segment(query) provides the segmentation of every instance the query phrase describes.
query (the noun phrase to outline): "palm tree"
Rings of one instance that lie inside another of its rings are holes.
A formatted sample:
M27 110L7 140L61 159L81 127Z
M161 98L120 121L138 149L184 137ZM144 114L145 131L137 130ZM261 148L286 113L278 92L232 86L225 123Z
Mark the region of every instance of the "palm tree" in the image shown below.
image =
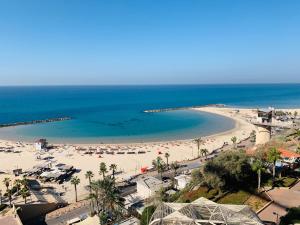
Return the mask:
M117 214L116 206L122 206L123 204L121 199L120 194L116 187L114 185L114 181L109 175L102 180L99 180L92 182L91 187L92 185L93 194L92 192L91 198L95 200L98 214L100 213L100 211L106 215L112 215L116 216Z
M261 174L264 170L264 164L262 160L260 159L255 159L251 166L253 171L257 173L258 177L258 188L256 189L260 190L261 184Z
M167 151L164 156L165 156L167 165L166 164L168 170L169 166L168 160L170 156L170 155Z
M11 189L7 189L7 192L6 193L9 200L9 204L11 208L12 205L12 190Z
M203 142L201 138L196 138L198 139L194 139L194 141L197 145L198 153L198 157L200 157L200 146Z
M110 168L111 171L112 169L112 177L114 181L115 179L115 173L117 169L117 165L115 164L111 164L109 168Z
M155 159L157 160L153 160L152 163L153 166L157 171L159 166L162 162L163 164L163 161L161 157L159 156Z
M207 151L209 150L205 148L200 150L201 152L201 154L203 157L204 155L207 160L207 155L209 151Z
M26 177L23 177L21 181L21 185L22 183L23 187L27 187L25 188L29 189L28 186L28 181Z
M162 174L165 169L166 166L165 165L161 157L158 156L157 159L152 161L152 164L157 171L159 175L160 173L161 177L162 179Z
M91 178L95 176L94 175L92 171L87 171L85 175L86 179L90 180L89 181L89 185L90 191L91 193Z
M177 162L173 162L172 164L171 162L171 168L174 172L174 178L176 175L177 171L179 168L179 166Z
M276 170L275 172L276 166L276 161L280 159L280 155L281 155L279 151L275 147L271 147L267 153L267 159L271 164L272 162L273 171L272 169L273 181L275 178Z
M158 168L158 174L159 172L162 180L163 174L164 170L165 172L166 166L166 165L162 163L160 165L159 163L157 170Z
M232 142L234 146L235 149L236 147L237 137L235 136L234 135L231 139Z
M101 162L100 165L100 169L99 174L102 174L104 180L105 176L106 172L107 174L107 168L105 163L103 162Z
M15 185L17 189L17 193L19 193L20 189L22 183L20 179L16 179L14 182L14 186Z
M11 179L6 177L5 179L4 177L3 183L5 184L6 188L6 190L8 190L11 180Z
M27 198L30 194L28 189L26 188L22 188L20 191L20 193L23 199L24 199L24 203L26 204L27 202L27 200L26 202Z
M77 203L77 186L80 182L80 179L76 176L74 177L72 177L71 182L72 185L74 185L75 193L75 200Z

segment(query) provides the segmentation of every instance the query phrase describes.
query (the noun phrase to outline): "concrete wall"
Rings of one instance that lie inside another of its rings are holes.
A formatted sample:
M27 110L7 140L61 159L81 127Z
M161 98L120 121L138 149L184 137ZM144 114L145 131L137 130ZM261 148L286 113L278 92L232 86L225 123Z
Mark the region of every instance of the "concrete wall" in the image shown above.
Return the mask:
M31 220L32 221L35 221L37 218L42 216L52 211L57 209L61 203L60 204L54 203L45 203L43 204L28 204L18 205L15 207L20 207L21 209L18 213L21 219L25 225L28 224L32 224Z

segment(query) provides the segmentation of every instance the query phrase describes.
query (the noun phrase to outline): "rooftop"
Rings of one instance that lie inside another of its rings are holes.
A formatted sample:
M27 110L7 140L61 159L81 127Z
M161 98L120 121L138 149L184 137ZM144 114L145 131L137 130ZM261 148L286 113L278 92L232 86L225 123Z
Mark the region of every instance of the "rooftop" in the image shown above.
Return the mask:
M281 157L286 158L296 158L300 157L300 154L297 153L293 151L287 150L283 148L279 148L278 150L281 154Z
M223 224L230 225L263 225L263 224L254 212L246 205L235 205L219 204L202 197L198 199L191 203L161 203L157 208L151 217L149 225L177 224L180 225L205 225L209 224L214 225L219 225Z
M163 185L163 182L160 180L154 177L148 176L149 177L142 178L137 181L138 184L143 186L149 189L156 189L162 185Z

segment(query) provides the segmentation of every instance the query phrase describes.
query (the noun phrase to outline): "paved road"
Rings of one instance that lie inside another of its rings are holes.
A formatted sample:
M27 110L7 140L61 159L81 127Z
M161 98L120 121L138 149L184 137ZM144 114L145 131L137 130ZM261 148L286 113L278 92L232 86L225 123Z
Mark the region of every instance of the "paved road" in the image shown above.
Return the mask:
M203 164L205 160L205 157L202 157L189 161L180 162L178 163L181 167L177 170L177 174L183 173L184 172L188 170L192 170L198 168L200 168ZM217 149L207 156L208 158L212 158L216 156L221 152L227 151L233 149L233 145L226 145L221 148ZM144 176L152 176L157 178L160 179L160 173L159 175L157 171L150 171L146 173L141 175L140 175L130 181L135 182L139 179ZM136 185L135 185L128 187L124 188L121 190L122 194L123 197L136 191ZM244 148L246 149L254 145L251 141L251 139L247 139L238 144L238 146L244 146L239 148ZM173 170L169 170L163 173L164 178L165 177L173 177L174 173L174 171Z
M66 224L66 221L70 220L81 215L83 215L88 214L90 210L88 206L83 206L83 207L76 209L71 210L71 211L56 218L53 218L47 221L47 225L57 225ZM187 170L190 170L198 168L202 165L201 160L202 160L206 159L203 157L201 159L197 159L190 161L177 163L181 166L177 171L178 174L183 172ZM122 196L125 196L136 191L136 185L133 185L122 189ZM215 151L214 153L209 155L208 157L212 157L216 156L219 152L228 150L233 148L233 146L231 145L227 145L222 148ZM154 176L155 177L160 178L160 175L156 172L158 171L152 171L140 176ZM246 140L239 144L240 145L244 145L247 147L251 146L253 144L248 140ZM169 177L173 176L173 172L174 171L170 170L163 174L164 177ZM140 178L141 177L139 176L131 181L133 181L133 182Z

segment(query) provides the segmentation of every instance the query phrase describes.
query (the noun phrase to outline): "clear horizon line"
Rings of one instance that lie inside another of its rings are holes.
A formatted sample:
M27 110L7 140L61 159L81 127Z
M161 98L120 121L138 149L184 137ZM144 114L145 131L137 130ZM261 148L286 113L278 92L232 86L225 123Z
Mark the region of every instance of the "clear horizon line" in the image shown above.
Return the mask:
M145 84L98 84L14 84L0 85L0 87L46 87L67 86L95 86L93 87L100 86L187 86L208 85L270 85L291 84L296 84L294 85L300 84L300 82L253 82L250 82L246 83L182 83L167 83L157 84L153 83Z

